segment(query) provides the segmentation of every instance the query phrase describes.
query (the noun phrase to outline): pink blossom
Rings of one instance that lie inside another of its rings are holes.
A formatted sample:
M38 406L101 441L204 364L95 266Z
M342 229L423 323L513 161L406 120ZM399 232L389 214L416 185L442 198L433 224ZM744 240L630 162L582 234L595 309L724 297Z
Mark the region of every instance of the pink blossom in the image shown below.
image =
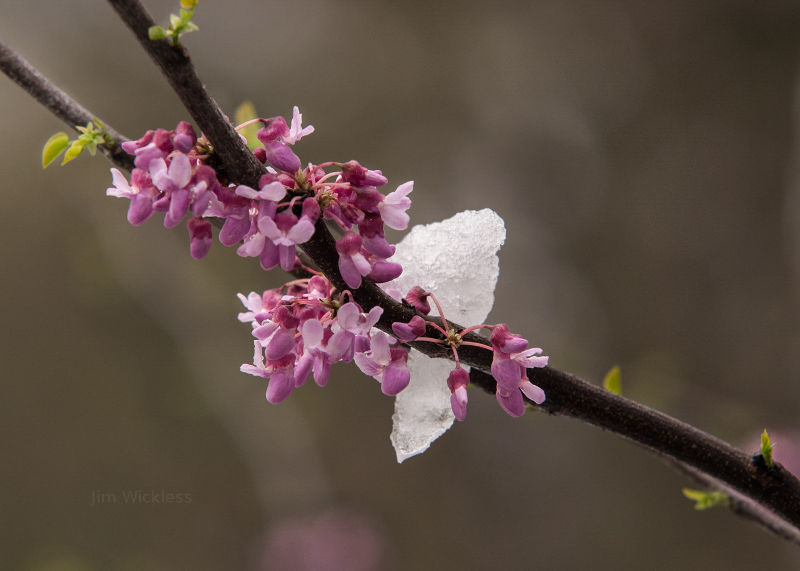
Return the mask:
M258 230L277 247L277 257L282 268L287 271L291 270L295 263L296 256L295 245L304 243L310 239L314 232L314 224L308 217L304 216L299 219L288 210L276 214L274 219L266 216L258 218Z
M469 375L467 371L458 366L449 373L447 381L448 387L451 392L451 407L455 417L459 421L463 421L466 417L468 398L466 387L469 383Z
M419 316L414 316L408 323L396 322L392 323L392 329L396 336L402 341L408 342L416 339L416 338L424 335L426 331L426 321Z
M192 257L196 259L201 259L207 255L213 242L213 237L210 222L196 217L192 217L187 221L187 225L190 235L190 252Z
M411 206L411 201L407 196L413 189L413 181L409 181L401 185L394 191L386 196L378 206L382 218L388 227L398 230L404 230L408 227L409 217L406 211Z
M311 125L309 125L304 128L302 126L302 115L299 111L299 107L295 106L293 108L293 115L288 135L283 136L282 140L289 145L293 145L303 137L314 132L315 128Z
M375 187L385 185L388 181L379 170L368 170L355 160L352 160L342 164L342 179L355 187L361 188L373 186Z
M419 286L413 286L402 300L411 305L419 312L425 315L429 314L431 309L428 300L428 298L431 294Z
M349 287L354 288L360 287L362 280L362 276L365 276L372 271L372 267L362 251L362 242L361 237L357 234L349 232L336 242L336 248L339 255L338 267L343 278Z
M536 404L541 404L545 399L545 395L541 388L530 382L527 377L527 368L545 367L548 362L548 356L538 357L542 350L538 348L526 349L528 341L516 334L511 334L505 324L499 324L492 329L491 339L493 350L493 361L491 367L492 375L497 382L496 398L501 406L509 415L517 417L524 414L524 405L523 394Z
M375 331L370 337L370 349L364 352L356 353L354 359L358 366L364 374L371 376L380 382L383 393L390 396L395 396L407 386L410 380L410 373L407 367L408 352L401 347L392 347L393 338L382 331Z

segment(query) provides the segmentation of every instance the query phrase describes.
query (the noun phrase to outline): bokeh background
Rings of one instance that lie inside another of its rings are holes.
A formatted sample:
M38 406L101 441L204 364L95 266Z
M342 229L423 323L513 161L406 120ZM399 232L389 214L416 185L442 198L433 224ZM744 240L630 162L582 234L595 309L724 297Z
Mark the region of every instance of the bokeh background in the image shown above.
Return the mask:
M296 103L318 131L297 147L305 161L349 160L382 169L393 184L415 179L411 221L426 224L465 209L495 208L509 229L491 322L504 321L552 356L551 364L598 382L613 364L621 365L625 394L743 446L768 427L780 454L790 453L800 410L800 67L800 4L795 1L648 1L404 2L203 0L195 20L202 30L184 39L208 88L228 113L249 98L263 116L288 113ZM338 366L328 387L305 386L279 407L265 403L263 382L237 371L252 355L249 329L234 319L240 307L234 293L276 287L283 279L217 245L203 263L190 260L184 228L166 231L155 217L139 229L126 225L125 202L104 197L109 165L102 157L41 171L40 146L61 124L6 78L0 80L2 219L0 227L1 394L0 555L3 568L42 571L209 569L651 569L796 569L800 564L798 549L721 510L697 513L679 491L693 483L635 445L579 422L537 414L511 420L488 395L472 393L468 421L453 428L425 454L398 466L388 439L393 403L353 367ZM172 127L186 115L146 56L104 2L0 0L0 37L119 131L136 138L147 128ZM182 494L183 503L123 502L135 491ZM179 3L150 1L144 3L162 24Z

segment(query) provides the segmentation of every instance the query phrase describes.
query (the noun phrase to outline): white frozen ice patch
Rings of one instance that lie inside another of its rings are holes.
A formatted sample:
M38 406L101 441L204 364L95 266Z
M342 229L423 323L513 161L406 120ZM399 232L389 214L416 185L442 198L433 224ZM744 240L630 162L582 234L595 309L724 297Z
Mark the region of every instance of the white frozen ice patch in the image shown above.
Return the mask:
M485 320L494 302L494 291L499 273L499 263L497 252L505 240L506 233L503 219L489 208L478 211L464 211L442 222L415 226L398 245L392 261L402 264L404 271L399 278L382 286L398 288L404 295L415 284L435 294L447 318L463 326L479 324ZM399 462L425 451L433 441L450 428L454 420L450 405L450 392L445 381L454 364L451 360L432 359L412 349L409 356L408 364L411 375L410 384L396 398L391 439ZM433 303L431 315L439 315Z

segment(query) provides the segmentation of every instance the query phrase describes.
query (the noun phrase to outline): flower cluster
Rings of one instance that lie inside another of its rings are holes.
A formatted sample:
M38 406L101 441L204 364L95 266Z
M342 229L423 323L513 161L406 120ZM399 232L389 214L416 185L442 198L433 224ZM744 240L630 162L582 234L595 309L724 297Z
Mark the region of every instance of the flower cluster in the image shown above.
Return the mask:
M131 224L140 225L156 212L165 212L164 225L169 228L178 225L190 210L192 215L187 222L192 256L199 259L207 254L213 241L211 219L223 220L218 241L227 246L241 244L236 251L242 257L257 257L265 270L279 266L288 272L297 266L296 246L311 240L320 216L338 225L344 234L336 243L340 272L350 288L358 288L364 276L379 284L400 276L402 266L386 260L394 254L394 247L385 240L384 225L401 230L407 228L412 182L407 182L386 196L376 190L388 181L379 171L368 170L357 162L309 164L304 168L291 146L313 131L313 126L302 127L302 116L296 106L290 126L282 116L257 120L263 125L256 134L262 145L254 151L255 156L269 166L256 189L243 185L222 185L213 169L206 164L212 150L205 140L199 141L191 125L182 121L174 131L148 131L140 140L123 143L123 150L135 156L130 182L116 169L111 169L114 187L107 189L107 195L131 199L127 217Z
M312 376L320 387L327 383L332 363L353 361L365 374L378 380L385 395L397 395L409 384L408 341L443 343L451 347L457 365L447 379L454 416L460 421L466 417L468 373L459 363L457 348L464 343L493 351L492 373L497 381L497 400L508 414L519 417L524 411L523 394L536 403L544 402L544 392L528 380L526 368L546 366L548 357L540 357L541 349L527 349L527 341L509 331L505 325L479 325L457 332L450 328L438 307L444 327L422 317L430 312L429 296L439 306L434 295L414 286L403 299L420 313L407 323L393 323L394 337L374 327L384 310L378 306L366 311L353 301L351 291L337 291L328 279L300 263L296 248L309 241L323 221L338 226L341 236L336 242L339 272L349 288L358 289L365 278L381 284L399 277L403 267L389 260L396 250L385 238L384 226L399 230L407 229L412 182L407 182L385 196L378 189L388 182L380 171L366 169L355 160L304 165L291 147L315 128L303 125L297 106L289 125L282 116L258 120L256 158L268 166L257 187L222 183L210 163L214 152L207 140L198 137L190 124L182 121L173 131L148 131L140 140L123 143L124 150L135 157L130 182L116 169L111 169L114 186L106 194L129 199L128 220L132 225L142 224L156 212L164 212L164 226L173 228L187 218L191 255L198 259L207 255L212 243L212 219L221 224L219 240L224 246L237 246L237 255L257 258L265 271L279 266L288 272L300 268L314 277L291 281L279 289L239 296L247 311L238 315L241 321L251 323L254 340L253 363L242 365L241 371L270 380L265 394L270 403L279 403ZM464 335L479 328L491 328L491 346L462 339ZM441 333L439 337L425 337L429 326Z
M318 386L326 386L332 363L354 361L365 374L378 380L384 393L393 397L409 384L410 375L406 365L408 350L399 344L395 338L374 328L384 309L375 307L365 314L359 305L340 296L334 298L331 283L320 275L307 279L295 280L278 289L268 290L261 295L251 292L247 297L238 294L247 311L239 314L239 321L251 323L254 340L254 363L241 366L243 372L269 379L266 395L268 402L275 403L283 401L294 388L304 385L311 374Z
M141 225L156 212L165 212L164 225L169 228L179 225L191 208L192 215L187 224L190 234L190 254L197 259L204 257L208 252L212 243L211 223L203 218L207 213L212 202L218 202L226 189L218 182L214 169L202 163L195 149L197 138L192 125L182 122L171 132L161 129L147 132L140 140L123 142L123 149L135 157L130 182L115 168L111 169L114 186L107 189L107 195L130 199L127 220L134 225Z
M458 347L465 345L475 346L493 351L492 374L497 383L496 397L503 410L513 417L520 417L525 411L523 394L538 405L545 401L544 391L529 381L526 368L547 367L549 357L541 356L542 348L527 348L527 340L516 334L510 333L506 324L491 325L477 325L465 328L457 332L450 327L435 296L415 285L403 300L425 316L430 312L429 297L433 300L442 318L443 327L433 322L427 322L419 316L413 316L408 323L396 322L392 324L393 333L402 341L424 341L447 345L451 348L456 365L447 378L447 385L451 392L451 408L456 419L462 422L465 418L468 399L466 388L469 383L469 373L461 367L458 356ZM484 328L491 329L491 347L481 343L463 340L465 334ZM424 337L428 324L438 331L442 338Z

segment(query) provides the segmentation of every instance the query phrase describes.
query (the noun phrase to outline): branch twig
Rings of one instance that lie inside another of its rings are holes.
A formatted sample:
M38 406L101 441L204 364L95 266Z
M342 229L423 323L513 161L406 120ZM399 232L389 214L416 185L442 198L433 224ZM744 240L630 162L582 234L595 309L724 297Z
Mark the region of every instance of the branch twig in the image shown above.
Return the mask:
M52 83L23 58L0 41L0 68L5 74L19 85L39 102L67 124L74 130L76 126L81 126L97 118L67 94ZM115 141L114 145L99 145L100 150L115 164L121 168L128 170L133 169L133 157L124 152L121 147L121 143L128 140L107 124L103 122L110 137Z

